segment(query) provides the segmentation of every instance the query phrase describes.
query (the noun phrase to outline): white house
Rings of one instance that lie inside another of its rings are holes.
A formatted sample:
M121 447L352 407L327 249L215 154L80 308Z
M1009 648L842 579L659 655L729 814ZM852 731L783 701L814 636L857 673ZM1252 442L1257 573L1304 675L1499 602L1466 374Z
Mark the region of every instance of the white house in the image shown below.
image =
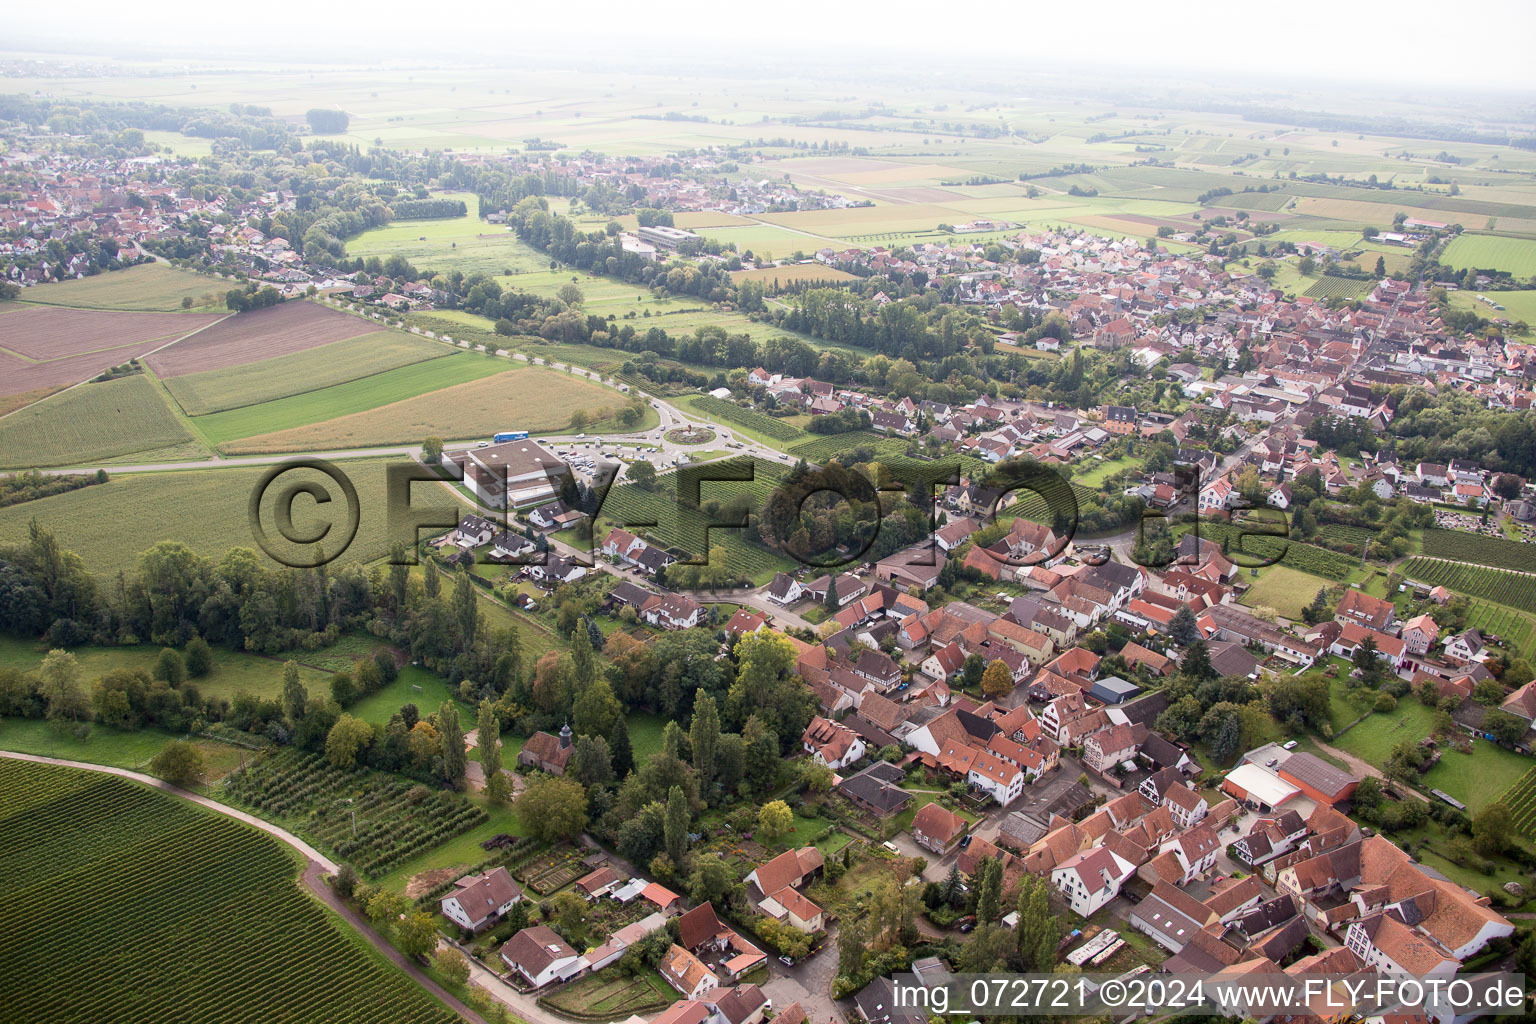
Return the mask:
M1096 847L1076 854L1054 867L1051 876L1052 882L1065 896L1073 911L1082 917L1090 917L1118 895L1123 884L1135 871L1134 865L1104 847Z
M471 932L478 931L507 913L522 897L522 889L503 866L477 876L465 876L457 881L452 891L441 900L440 904L443 915Z
M534 988L540 988L557 980L566 980L580 971L584 965L581 956L551 929L542 925L523 929L505 943L500 954L507 966L516 971Z

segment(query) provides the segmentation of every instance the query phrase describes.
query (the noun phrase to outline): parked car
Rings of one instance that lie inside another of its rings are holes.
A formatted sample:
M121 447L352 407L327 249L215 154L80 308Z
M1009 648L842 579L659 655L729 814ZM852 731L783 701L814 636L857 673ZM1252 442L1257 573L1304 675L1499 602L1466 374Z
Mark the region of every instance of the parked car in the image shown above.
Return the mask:
M959 843L959 849L967 849L974 837L972 834L966 834L961 839Z
M977 919L975 915L968 915L959 919L956 923L958 930L963 934L967 934L974 930L977 925Z
M792 967L795 965L795 961L791 958L787 956L781 955L778 959L780 963L788 967Z

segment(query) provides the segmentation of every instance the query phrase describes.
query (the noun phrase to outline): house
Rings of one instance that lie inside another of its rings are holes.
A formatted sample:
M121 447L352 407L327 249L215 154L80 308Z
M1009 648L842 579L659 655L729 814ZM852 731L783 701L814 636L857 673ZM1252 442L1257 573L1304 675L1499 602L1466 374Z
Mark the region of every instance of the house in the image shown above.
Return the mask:
M857 733L845 726L817 715L808 726L802 738L803 749L818 761L836 771L856 762L864 756L866 749L864 741Z
M1404 623L1401 635L1406 651L1414 655L1424 655L1437 639L1439 630L1433 618L1426 614L1420 614Z
M1106 773L1120 763L1133 760L1147 732L1145 726L1116 725L1090 735L1083 742L1083 762L1086 767L1100 774Z
M838 783L835 789L857 806L883 819L902 812L914 799L913 795L899 787L905 775L901 769L887 762L880 761ZM873 695L867 695L865 699L867 703Z
M1148 894L1131 909L1127 919L1132 927L1148 935L1160 945L1174 953L1179 953L1208 924L1214 921L1215 915L1197 900L1170 882L1159 880Z
M820 850L812 845L795 850L788 850L749 872L745 879L758 899L787 886L799 888L824 868L824 859Z
M1536 719L1536 679L1523 685L1509 694L1500 704L1500 710L1523 719L1529 722Z
M511 909L522 897L522 889L503 866L476 876L466 876L459 879L449 893L440 900L442 914L473 934L492 924Z
M897 1005L892 980L886 977L877 977L855 995L854 1000L858 1015L870 1024L926 1024L928 1015L925 1007Z
M1488 654L1480 633L1477 629L1469 629L1464 632L1454 636L1446 641L1443 650L1447 657L1463 663L1480 662L1487 660Z
M691 628L699 625L704 616L703 606L686 595L668 592L654 595L640 608L639 614L644 621L668 630Z
M567 980L582 969L582 957L548 926L539 925L523 929L510 938L502 947L500 955L509 968L519 973L530 986L537 989L557 980Z
M804 595L804 589L800 583L787 573L780 572L775 575L769 586L767 593L768 598L778 604L785 606L791 605L801 600Z
M1135 872L1135 866L1106 847L1099 846L1074 854L1051 870L1051 881L1064 895L1073 911L1083 918L1091 916L1117 896L1123 883Z
M589 901L606 895L622 883L623 879L612 867L603 866L577 880L575 885Z
M718 992L704 1003L712 1010L708 1024L760 1024L765 1018L766 1011L771 1008L771 1001L757 985L739 985L727 990L722 996ZM775 1020L784 1017L782 1012Z
M657 965L658 972L687 999L698 1000L719 986L719 979L697 956L681 946L673 944Z
M548 554L543 563L528 565L527 572L530 577L538 581L553 584L572 582L586 575L588 569L563 556L552 554Z
M786 886L760 900L758 908L774 919L790 925L803 932L810 933L824 930L825 924L822 909L792 887Z
M477 547L488 542L496 532L496 525L484 518L473 514L464 518L449 538L451 542L459 547L467 549Z
M1335 617L1341 621L1352 621L1373 630L1390 633L1395 622L1395 608L1392 603L1369 595L1359 590L1351 589L1346 592L1336 608Z
M922 807L913 819L911 833L916 843L942 857L953 851L969 828L965 819L934 802Z
M518 766L532 767L551 775L562 776L574 751L572 743L572 733L568 724L562 727L559 737L540 731L534 734L525 742L518 755Z
M1455 974L1460 966L1459 962L1406 923L1405 909L1395 907L1390 910L1374 913L1350 923L1345 931L1345 947L1369 967L1381 973L1401 977L1448 977ZM1417 907L1412 907L1406 911L1417 922Z
M1207 825L1199 824L1163 844L1161 848L1163 853L1173 853L1182 869L1182 876L1178 881L1182 886L1214 868L1216 855L1221 850L1221 843L1216 833Z
M767 627L768 621L767 616L760 612L750 609L740 608L725 625L724 630L729 637L736 637L755 632Z

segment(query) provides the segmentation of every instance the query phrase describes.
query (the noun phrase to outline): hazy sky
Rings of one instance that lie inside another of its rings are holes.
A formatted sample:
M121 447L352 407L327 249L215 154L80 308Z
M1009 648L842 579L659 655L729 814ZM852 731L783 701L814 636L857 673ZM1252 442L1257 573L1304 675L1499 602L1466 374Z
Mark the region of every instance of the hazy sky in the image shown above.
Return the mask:
M1103 70L1259 73L1305 83L1328 79L1441 83L1477 89L1536 89L1530 46L1536 39L1536 1L1486 0L1474 5L1408 0L1387 4L1357 0L1301 0L1259 7L1212 0L1178 0L1164 5L1128 0L971 5L912 0L777 0L771 3L681 3L674 0L582 0L554 4L479 0L437 5L385 0L361 6L277 0L240 6L169 0L144 7L113 0L76 0L65 19L49 4L12 4L0 46L72 41L71 49L155 49L162 41L199 49L210 58L267 46L276 58L295 40L364 42L389 58L462 52L478 61L496 48L597 59L618 49L632 56L637 45L684 56L690 52L728 58L736 48L743 68L775 49L806 54L868 52L983 68L1030 70L1045 63L1089 73Z

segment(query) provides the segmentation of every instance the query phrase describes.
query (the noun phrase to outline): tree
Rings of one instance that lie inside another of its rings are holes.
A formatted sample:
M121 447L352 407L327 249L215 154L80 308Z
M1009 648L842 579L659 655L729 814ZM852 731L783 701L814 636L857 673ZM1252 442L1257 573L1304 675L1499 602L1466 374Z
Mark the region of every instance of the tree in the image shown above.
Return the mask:
M432 918L425 912L419 910L407 914L396 926L396 943L407 957L423 958L437 946L436 928Z
M720 720L716 703L702 688L696 691L693 717L690 729L693 766L698 777L701 791L707 795L711 790L715 775L715 760L721 734Z
M486 796L492 803L502 803L508 798L508 788L506 778L501 769L500 721L493 704L488 700L482 700L478 708L477 721L477 742L480 752L480 761L486 782Z
M834 783L835 773L824 763L813 758L806 758L800 764L800 777L810 792L821 794L828 792Z
M158 776L175 785L185 787L197 783L205 770L203 754L197 746L184 740L171 740L164 745L151 761L151 770Z
M1508 806L1500 801L1488 805L1473 818L1471 825L1474 849L1484 856L1493 856L1504 852L1511 844L1515 831L1513 818Z
M1218 673L1210 662L1208 646L1203 639L1196 639L1188 648L1180 666L1183 674L1190 679L1199 680L1217 679Z
M999 699L1012 691L1014 684L1012 673L1006 663L1001 660L995 660L988 665L981 680L982 693L989 699Z
M1382 662L1378 655L1378 648L1373 635L1368 633L1362 642L1356 646L1351 659L1352 666L1359 672L1363 682L1367 685L1374 687L1379 684L1382 673Z
M326 736L325 755L330 764L338 768L349 769L355 767L359 758L371 744L373 737L372 727L366 722L347 714L342 714Z
M839 601L837 591L837 578L835 574L829 577L828 586L825 594L823 603L824 607L829 613L836 612L839 606Z
M342 134L346 132L350 121L349 115L343 111L323 108L314 108L306 111L306 118L312 130L317 134Z
M688 833L691 822L691 813L686 796L681 787L675 785L670 788L665 808L664 827L664 844L667 853L675 864L681 864L688 845Z
M572 729L576 734L586 736L607 736L613 732L615 722L624 716L623 707L614 695L610 685L606 679L598 679L588 685L572 705Z
M979 653L973 652L967 656L962 665L961 674L962 686L966 689L973 689L981 685L987 666L985 658Z
M460 568L458 572L452 599L454 615L459 627L459 649L461 653L467 653L473 649L479 623L479 610L477 594L471 575L466 569Z
M81 681L81 669L74 655L60 648L48 652L38 670L40 693L47 702L47 717L49 721L58 724L90 721L91 705L90 697Z
M1001 913L1002 864L1000 860L989 857L983 859L974 875L978 879L977 916L978 922L989 923L997 920Z
M174 687L178 686L186 679L186 668L185 663L180 653L171 648L163 648L159 654L152 672L153 678L161 680Z
M385 889L378 889L366 904L365 912L370 921L377 927L386 931L394 928L409 908L410 904L402 894Z
M1201 637L1198 624L1192 611L1187 605L1182 605L1169 622L1169 632L1173 641L1181 646L1188 646Z
M466 762L466 744L456 704L451 699L441 704L436 717L441 746L443 780L456 787L464 777Z
M332 884L338 895L345 899L350 899L356 889L358 879L355 869L348 863L342 863L338 868Z
M282 692L282 703L285 716L290 726L294 726L304 718L308 697L307 691L300 680L299 667L296 661L290 660L284 663L282 670L283 687Z
M1309 605L1304 608L1302 614L1303 621L1308 624L1315 624L1324 620L1327 616L1326 612L1327 606L1327 588L1320 588Z
M1047 883L1044 878L1027 874L1022 877L1017 902L1019 918L1017 927L1018 951L1025 971L1050 971L1055 961L1055 952L1060 936L1060 924L1050 909Z
M581 289L573 283L568 282L560 287L557 292L557 297L568 306L580 306L584 301L584 295Z
M838 956L837 975L844 977L862 979L867 951L867 935L863 916L849 915L840 923L838 937Z
M470 975L470 966L467 959L460 951L449 946L444 946L433 954L432 961L434 969L445 978L455 984L462 985L466 983Z
M612 765L612 760L608 743L603 737L582 736L576 743L576 748L567 770L567 775L573 777L590 791L594 787L607 787L613 785L616 780Z
M629 464L625 472L631 482L647 490L651 490L655 488L657 476L655 468L650 462L642 459Z
M758 815L757 830L765 845L771 845L793 828L793 812L783 800L774 800L764 805L760 810Z
M613 773L620 782L630 774L634 766L633 753L625 716L620 714L615 721L608 742L612 761Z
M210 645L200 637L193 637L187 644L184 658L187 674L195 679L205 676L212 669L212 651Z
M1507 746L1513 746L1523 735L1530 725L1527 721L1513 714L1497 709L1491 709L1485 714L1482 726L1496 741Z
M444 440L438 436L428 436L422 443L424 461L430 464L440 463L444 447Z
M718 857L696 857L697 862L688 880L688 895L697 904L706 902L722 904L732 888L734 879L726 862Z
M513 806L520 823L534 839L548 843L575 838L585 829L587 821L587 801L584 789L576 780L562 777L536 776Z

